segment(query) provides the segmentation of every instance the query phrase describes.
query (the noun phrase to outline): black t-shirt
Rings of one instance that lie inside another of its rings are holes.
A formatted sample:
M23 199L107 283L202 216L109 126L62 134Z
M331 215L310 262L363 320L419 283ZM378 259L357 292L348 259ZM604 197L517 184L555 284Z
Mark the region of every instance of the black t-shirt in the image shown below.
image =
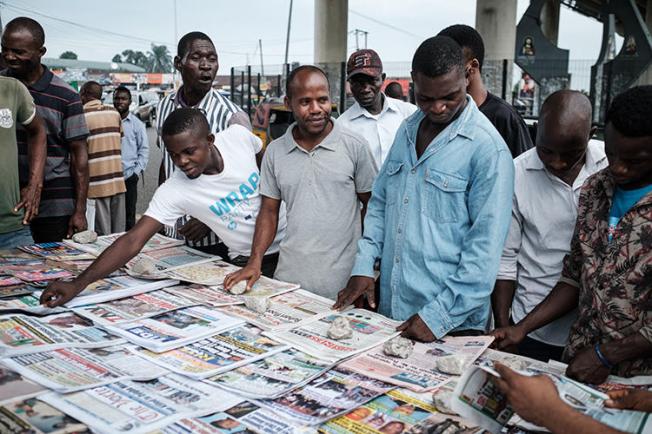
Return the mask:
M502 99L488 92L486 99L479 109L491 122L504 139L514 158L533 147L532 141L527 127L524 121L517 111L509 104Z

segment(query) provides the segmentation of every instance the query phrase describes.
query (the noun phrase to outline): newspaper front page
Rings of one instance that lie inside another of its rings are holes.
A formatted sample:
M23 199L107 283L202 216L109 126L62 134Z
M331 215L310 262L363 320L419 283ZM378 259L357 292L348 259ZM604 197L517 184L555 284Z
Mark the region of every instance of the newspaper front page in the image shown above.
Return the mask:
M260 334L262 330L252 325L247 324L195 342L173 350L160 353L156 353L143 349L136 349L135 353L148 360L174 372L193 378L204 378L215 375L258 360L284 350L288 347Z
M96 324L105 326L117 324L154 316L167 312L190 306L196 305L198 302L161 290L157 290L151 292L111 301L104 303L81 306L73 309L77 314L86 318L92 321Z
M110 234L109 235L101 236L93 243L84 244L76 243L70 239L64 240L63 243L70 247L80 251L86 252L94 257L98 256L116 240L125 233ZM171 247L184 245L185 241L167 237L160 234L155 234L145 245L141 251L141 253L148 252Z
M52 393L42 395L41 399L47 403L84 423L93 430L105 433L123 433L136 434L147 433L162 428L186 417L194 417L225 410L239 403L243 399L210 385L172 374L146 382L121 381L78 392L63 395Z
M0 405L4 404L10 401L14 401L20 399L25 399L35 397L42 393L47 392L47 389L40 385L32 382L26 379L18 373L0 366Z
M65 348L50 351L12 357L4 359L2 363L9 368L23 375L27 378L59 393L69 393L117 381L130 379L139 380L148 380L167 374L168 372L154 364L140 358L128 350L128 345L93 349Z
M64 313L42 317L35 317L19 314L0 316L0 356L4 357L22 354L26 354L62 348L97 348L124 343L124 340L97 327L92 326L89 321L73 313Z
M451 381L455 376L437 371L435 367L435 362L438 357L455 355L464 357L468 364L472 363L486 350L494 338L487 336L478 336L476 337L446 337L441 341L437 341L427 344L415 342L413 353L406 359L385 355L381 346L375 347L364 353L342 363L343 367L399 386L408 388L416 392L423 392L436 389Z
M59 307L51 308L46 307L40 304L39 298L30 294L22 295L11 297L0 298L0 313L7 313L17 311L25 312L37 315L46 315L56 313L61 313L67 311L67 309Z
M237 316L265 330L278 330L290 328L317 315L332 311L333 301L301 289L295 291L271 298L269 307L262 315L242 305L232 305L221 309L225 312L231 315Z
M2 433L33 434L90 434L88 427L82 423L48 404L36 398L18 399L2 405L0 408L0 428Z
M315 357L334 363L374 347L399 334L395 329L400 323L389 319L381 315L362 309L352 309L344 312L321 314L291 329L278 331L266 332L269 336L303 351ZM352 338L335 340L328 337L327 332L331 324L337 317L343 317L348 320L353 330Z
M214 286L210 287L205 285L195 284L184 285L174 286L166 289L167 292L195 301L198 304L214 307L219 307L237 304L244 304L244 299L240 296L228 293L222 289Z
M136 345L141 346L153 352L158 353L174 349L240 325L244 321L226 315L218 311L199 306L185 308L161 314L153 317L105 327L109 331L126 339Z
M332 367L331 363L320 360L294 349L288 349L284 351L238 368L209 378L206 381L217 385L246 397L258 399L272 399L280 396L303 385L322 374Z

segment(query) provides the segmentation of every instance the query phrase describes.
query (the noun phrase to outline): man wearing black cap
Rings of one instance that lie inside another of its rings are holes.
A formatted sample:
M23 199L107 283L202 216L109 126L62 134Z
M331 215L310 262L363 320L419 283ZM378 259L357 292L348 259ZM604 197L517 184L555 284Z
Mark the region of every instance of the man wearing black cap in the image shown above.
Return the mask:
M377 166L381 166L394 140L395 134L404 119L416 112L416 106L396 99L387 97L381 90L385 77L381 60L377 53L370 49L363 49L355 52L351 55L347 63L347 79L356 102L338 118L337 122L365 138L368 143Z

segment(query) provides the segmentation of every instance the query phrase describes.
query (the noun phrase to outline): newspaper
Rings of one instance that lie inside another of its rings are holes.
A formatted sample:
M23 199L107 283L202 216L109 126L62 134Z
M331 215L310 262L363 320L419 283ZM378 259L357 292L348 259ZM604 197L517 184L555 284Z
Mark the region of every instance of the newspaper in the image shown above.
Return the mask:
M169 247L163 249L140 253L128 263L132 264L141 259L148 260L153 264L157 271L161 273L202 263L214 261L216 257L212 255L182 245Z
M34 256L28 253L20 251L16 249L0 249L0 266L13 265L39 265L43 263L42 258Z
M174 349L240 325L243 323L240 319L234 318L217 311L198 306L186 308L164 313L153 317L110 326L104 326L107 330L151 351L158 353Z
M151 292L111 301L105 303L88 305L71 309L81 316L91 320L96 324L104 326L118 324L139 319L151 317L167 312L198 304L193 301L167 292L163 290L157 290Z
M406 430L403 434L432 434L436 433L455 434L482 434L487 432L482 428L480 428L470 422L458 417L442 413L433 413L426 419Z
M389 319L381 315L362 309L353 309L338 313L329 313L318 315L312 319L289 330L267 332L269 336L303 351L315 357L334 363L358 353L363 352L382 343L398 334L396 328L400 323ZM350 339L334 340L327 336L327 330L334 319L339 316L345 317L350 323L353 330L353 335Z
M14 297L0 298L0 313L6 313L15 311L19 311L39 315L44 315L64 312L68 310L60 307L50 308L41 305L38 297L29 294Z
M229 434L233 433L254 434L254 432L249 430L247 427L236 419L223 412L219 412L207 416L194 418L185 418L152 434Z
M394 386L338 367L327 372L303 387L273 400L260 400L256 402L279 416L297 424L314 426L346 413L389 391Z
M265 330L277 330L290 328L297 325L301 322L310 319L315 315L327 312L332 312L333 301L301 289L295 291L271 298L269 307L265 313L261 314L249 309L243 305L232 305L221 309L225 312L231 315L237 316Z
M110 334L105 331L93 326L85 319L73 313L63 313L41 317L34 317L21 314L0 315L0 356L11 356L64 348L82 347L87 348L102 347L124 343L124 340Z
M31 286L20 281L21 282L15 285L5 286L0 287L0 300L7 298L13 297L30 294L35 290L37 290L37 288Z
M320 360L294 349L288 349L255 362L209 378L206 381L249 398L262 399L272 399L280 396L303 385L322 374L332 367L332 364Z
M92 259L94 257L85 251L63 243L64 242L50 242L48 243L44 243L27 246L20 246L19 249L27 253L44 258L56 259L61 261L72 260Z
M63 241L65 245L77 250L88 253L94 257L98 256L116 240L125 233L124 232L100 236L94 243L84 244L76 243L70 239L67 239ZM141 252L148 252L175 246L183 245L185 241L166 237L160 234L155 234L145 245L141 250Z
M27 399L18 399L5 404L0 409L0 428L3 433L34 434L90 434L90 430L82 423L46 403L36 398L31 398Z
M6 275L4 276L0 276L0 287L5 287L19 285L23 282L19 279L10 275Z
M89 285L78 295L64 305L69 308L98 303L124 298L175 285L180 282L168 279L155 281L140 279L129 276L119 276L101 279Z
M218 307L244 303L244 299L240 296L231 294L219 288L196 284L186 284L188 285L175 286L170 288L166 288L166 291L195 301L199 304L215 307Z
M14 401L20 399L25 399L33 397L47 391L45 388L26 379L18 373L0 366L0 405L4 404L10 401Z
M31 380L60 393L69 393L117 381L130 379L139 380L149 380L169 373L152 363L138 357L128 350L128 346L118 346L94 349L65 348L32 354L16 356L4 359L2 363L9 368L21 374Z
M451 381L454 376L437 371L435 367L435 361L437 357L452 355L464 356L468 363L472 363L486 350L494 338L487 336L477 336L475 337L446 337L442 340L427 344L416 342L412 354L406 359L397 358L385 355L381 346L375 347L364 353L342 363L343 367L381 380L401 387L405 387L417 392L423 392L436 389Z
M3 272L7 273L24 282L39 282L73 277L73 273L64 269L53 267L44 264L42 265L11 265L3 267Z
M207 384L171 374L146 382L121 381L70 394L63 395L52 393L42 395L40 399L67 414L78 419L95 431L105 433L127 433L134 434L147 433L164 427L184 418L204 415L225 410L241 402L241 398Z
M212 261L201 264L180 268L166 274L171 278L188 282L211 286L222 286L225 276L236 271L241 268L222 261ZM283 282L263 276L258 280L247 294L248 295L265 296L269 297L285 293L299 288L298 284ZM243 281L235 285L237 286L246 286L247 282Z
M261 335L262 330L252 325L245 324L241 326L164 353L156 353L143 349L135 350L136 354L174 372L193 378L206 378L258 360L287 348L286 346Z
M353 410L347 414L331 420L319 428L319 432L326 434L367 433L402 433L430 417L431 413L436 412L436 408L431 405L429 396L424 397L397 390L393 390Z

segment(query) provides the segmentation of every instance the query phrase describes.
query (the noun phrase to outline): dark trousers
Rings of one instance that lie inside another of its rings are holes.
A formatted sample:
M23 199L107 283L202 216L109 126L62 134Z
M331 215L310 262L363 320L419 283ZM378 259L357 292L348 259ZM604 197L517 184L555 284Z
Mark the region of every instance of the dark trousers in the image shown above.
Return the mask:
M279 256L278 252L273 254L269 254L264 256L262 261L261 272L265 277L273 278L274 273L278 263ZM226 261L234 265L242 267L246 266L246 265L250 257L245 256L238 256L231 260Z
M58 242L63 240L67 236L69 220L70 220L71 216L58 216L56 217L40 217L31 221L30 224L31 233L35 243Z
M220 242L218 244L206 246L192 246L192 248L211 255L218 256L224 259L228 262L228 248L224 243Z
M125 230L130 230L135 224L135 219L137 199L137 186L139 178L137 174L133 174L133 175L126 179L125 180L126 189L125 202L126 219L125 222Z
M527 337L518 345L518 353L523 356L546 362L551 359L558 361L561 361L561 359L564 347L552 345Z

